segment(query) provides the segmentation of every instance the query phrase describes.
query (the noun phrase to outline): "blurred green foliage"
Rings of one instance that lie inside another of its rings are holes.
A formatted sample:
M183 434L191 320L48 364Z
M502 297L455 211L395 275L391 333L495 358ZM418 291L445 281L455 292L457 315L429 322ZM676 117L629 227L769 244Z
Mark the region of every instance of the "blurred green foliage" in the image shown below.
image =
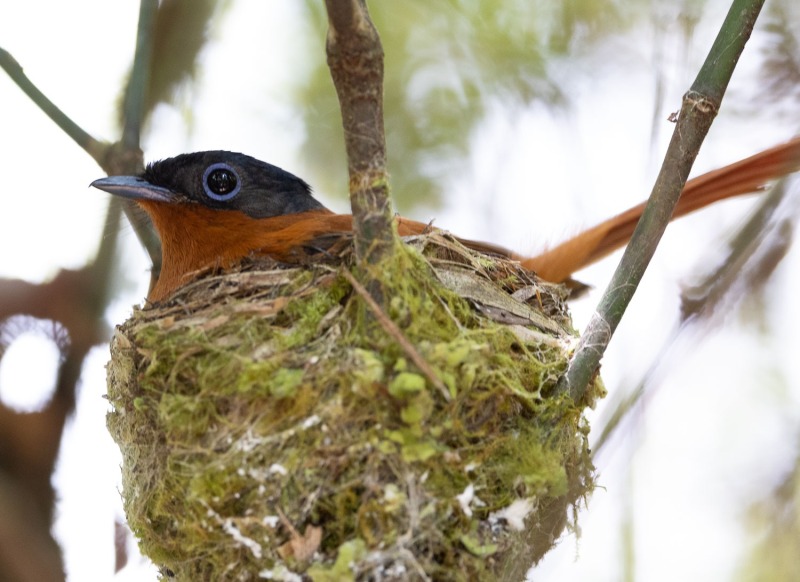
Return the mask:
M371 0L370 13L380 33L385 53L384 111L389 164L395 201L403 212L416 205L438 206L448 178L466 171L472 134L494 104L507 108L541 105L552 108L570 107L570 84L588 69L580 63L609 40L639 25L654 24L653 49L667 30L680 33L687 45L708 1L704 0L471 0L406 0L401 3ZM297 73L288 91L307 129L302 148L305 177L322 191L347 197L347 171L339 107L325 59L326 11L322 0L305 0L300 9L308 30L286 54L272 57L293 60ZM181 89L196 80L199 58L215 24L232 4L232 0L162 0L157 18L147 112L151 112L157 103L181 101ZM798 62L795 0L774 0L770 5L767 28L770 37L764 51L764 83L775 98L797 92ZM656 77L662 62L656 57ZM191 107L184 107L189 124Z
M569 103L559 68L567 60L579 59L601 41L629 26L646 13L647 2L611 0L450 0L436 2L405 0L402 4L372 1L368 7L380 34L385 52L385 121L389 163L394 197L402 209L421 203L437 206L444 178L465 167L470 134L494 100L509 105L529 105L536 102L557 107ZM307 132L302 154L313 174L311 181L326 191L347 194L347 174L341 125L336 97L324 58L316 58L308 70L309 78L297 82L297 103L303 110ZM314 33L309 39L309 54L323 55L327 21L323 1L306 0L306 11Z
M736 580L743 582L790 582L798 579L798 548L800 548L800 456L798 456L790 473L771 491L766 492L765 497L753 503L748 510L747 514L751 538L751 549L737 573Z
M145 93L145 119L149 118L156 106L161 103L178 103L181 89L190 85L196 81L199 68L199 58L202 50L208 42L215 19L231 6L231 0L161 0L154 22L152 54L148 87ZM127 91L127 82L120 93L118 110L120 117L119 122L121 126L123 112L122 97Z

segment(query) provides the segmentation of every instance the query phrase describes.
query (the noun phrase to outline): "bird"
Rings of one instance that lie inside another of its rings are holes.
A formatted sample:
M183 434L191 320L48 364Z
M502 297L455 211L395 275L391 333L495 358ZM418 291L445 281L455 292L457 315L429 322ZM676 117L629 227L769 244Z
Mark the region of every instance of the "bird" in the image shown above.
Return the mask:
M251 255L266 256L283 263L301 264L317 251L329 247L331 239L352 233L352 215L334 213L314 198L310 186L300 178L276 166L241 153L220 150L183 154L149 163L140 175L106 177L95 181L90 185L114 195L135 200L149 216L162 242L162 270L146 299L152 303L162 302L199 272L211 268L228 269ZM540 254L526 257L490 243L459 239L465 246L515 260L544 280L555 283L565 282L577 271L599 260L627 243L644 208L642 203L595 226ZM673 214L676 218L720 200L761 190L768 181L800 169L800 141L798 137L745 159L688 181ZM419 235L430 231L432 225L397 216L396 223L399 236Z

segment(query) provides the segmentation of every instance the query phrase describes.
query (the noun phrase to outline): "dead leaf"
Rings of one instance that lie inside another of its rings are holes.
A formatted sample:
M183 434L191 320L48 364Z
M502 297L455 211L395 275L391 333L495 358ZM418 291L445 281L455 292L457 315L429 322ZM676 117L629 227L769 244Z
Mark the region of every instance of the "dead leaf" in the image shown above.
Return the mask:
M301 562L308 561L320 547L322 535L322 528L317 526L310 525L306 526L304 534L302 536L288 520L283 512L279 509L278 514L283 525L290 532L290 540L282 545L277 550L282 559L292 558Z

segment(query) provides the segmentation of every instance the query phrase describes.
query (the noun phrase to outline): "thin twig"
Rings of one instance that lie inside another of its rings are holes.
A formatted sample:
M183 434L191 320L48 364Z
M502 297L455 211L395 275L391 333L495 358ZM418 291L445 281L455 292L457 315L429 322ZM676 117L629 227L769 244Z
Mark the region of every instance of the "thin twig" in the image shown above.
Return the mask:
M368 292L355 278L350 271L343 269L342 273L353 288L364 300L383 329L394 339L409 358L425 376L442 394L448 402L451 398L449 391L430 365L421 355L410 341L404 336L402 332L386 314Z
M22 67L10 53L0 48L0 65L14 82L29 96L31 100L86 152L93 158L108 175L131 174L141 171L142 155L137 145L134 149L127 148L118 143L112 144L97 140L77 124L55 105L25 74ZM149 254L155 266L154 271L160 270L161 253L160 242L148 220L139 210L132 200L124 200L123 209L140 241ZM107 229L105 233L112 233ZM113 231L115 237L117 231Z
M95 308L97 317L101 319L110 299L112 294L115 271L119 266L116 257L119 239L120 226L123 209L122 201L113 196L107 208L100 244L96 255L89 268L90 287L92 295L92 303Z
M355 253L358 258L374 263L393 252L393 216L389 192L383 112L383 51L378 33L371 20L364 0L326 0L329 23L326 47L329 66L341 107L350 181L349 187L354 224Z
M41 92L25 74L23 68L9 52L0 47L0 65L6 72L15 84L53 121L70 137L96 161L102 166L109 144L97 140L79 126Z
M717 37L693 85L684 97L681 111L663 164L647 205L608 287L605 292L580 341L565 373L559 381L558 390L567 393L576 401L583 397L599 368L600 361L652 257L680 196L700 147L716 115L737 61L750 35L764 0L734 0Z

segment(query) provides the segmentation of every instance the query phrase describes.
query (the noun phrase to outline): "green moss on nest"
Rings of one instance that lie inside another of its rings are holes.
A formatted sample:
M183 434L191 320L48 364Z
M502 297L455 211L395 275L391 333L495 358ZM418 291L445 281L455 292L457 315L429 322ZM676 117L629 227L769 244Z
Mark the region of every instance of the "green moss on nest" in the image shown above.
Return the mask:
M368 275L379 282L390 318L431 367L446 389L436 388L335 268L287 269L260 266L191 284L171 304L136 312L115 334L109 368L110 430L123 451L123 492L127 518L145 554L161 565L165 576L188 580L291 578L290 573L304 573L313 580L417 580L464 580L516 578L552 545L564 526L568 506L591 489L592 481L580 411L568 398L551 394L567 357L572 338L560 290L539 284L512 263L473 255L444 236L435 233L398 248L393 260ZM512 326L495 321L509 316L441 285L435 273L456 267L483 281L498 280L506 293L535 284L538 294L523 308L546 312L548 333L531 326L521 333L516 309Z

